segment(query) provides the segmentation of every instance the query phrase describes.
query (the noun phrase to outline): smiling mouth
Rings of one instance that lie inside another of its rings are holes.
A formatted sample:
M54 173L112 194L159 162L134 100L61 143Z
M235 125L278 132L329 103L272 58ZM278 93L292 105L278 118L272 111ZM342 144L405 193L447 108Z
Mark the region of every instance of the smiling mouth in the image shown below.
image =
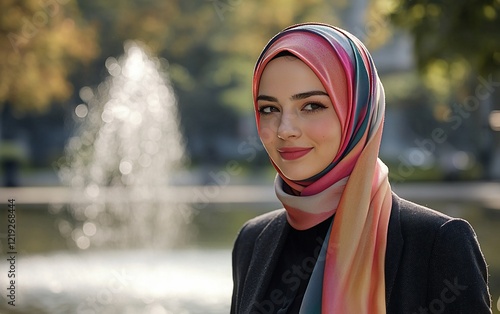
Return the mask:
M285 160L293 160L298 159L309 153L312 149L311 147L307 148L295 147L285 147L278 149L278 151L281 157Z

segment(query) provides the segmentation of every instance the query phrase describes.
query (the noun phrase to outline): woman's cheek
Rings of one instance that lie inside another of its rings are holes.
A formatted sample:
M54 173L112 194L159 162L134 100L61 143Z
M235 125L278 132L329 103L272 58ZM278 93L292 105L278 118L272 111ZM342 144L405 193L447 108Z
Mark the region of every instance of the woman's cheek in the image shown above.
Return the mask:
M263 143L267 143L277 138L277 127L275 127L274 119L268 118L263 119L261 118L260 122L259 135Z
M315 121L315 123L308 124L305 128L305 132L310 139L316 142L326 140L329 136L327 130L332 127L331 126L324 122L320 121Z

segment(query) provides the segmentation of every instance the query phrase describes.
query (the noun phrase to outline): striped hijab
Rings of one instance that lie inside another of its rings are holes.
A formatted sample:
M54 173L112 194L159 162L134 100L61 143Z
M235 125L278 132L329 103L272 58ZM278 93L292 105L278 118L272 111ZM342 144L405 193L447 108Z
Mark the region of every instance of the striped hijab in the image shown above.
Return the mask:
M335 218L328 232L305 294L300 313L385 313L385 294L384 267L388 225L391 207L391 190L388 180L388 169L378 157L381 139L385 107L384 91L369 52L357 38L344 30L324 24L309 23L292 26L284 30L271 39L259 57L255 67L253 82L253 94L257 125L261 133L256 99L261 76L268 62L281 52L288 51L309 66L321 81L331 99L340 122L342 137L337 155L332 157L332 162L325 170L309 179L301 181L292 181L283 176L277 167L278 174L275 184L277 195L285 207L289 223L295 228L301 230L311 228L335 213ZM297 196L287 192L290 188L301 193Z

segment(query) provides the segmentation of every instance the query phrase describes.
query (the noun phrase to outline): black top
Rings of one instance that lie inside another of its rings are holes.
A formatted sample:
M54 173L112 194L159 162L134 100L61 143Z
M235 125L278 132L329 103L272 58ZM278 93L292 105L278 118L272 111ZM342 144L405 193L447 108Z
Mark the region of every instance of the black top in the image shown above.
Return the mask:
M278 314L293 313L298 313L310 278L327 232L332 221L332 216L330 218L315 226L309 229L303 230L297 230L288 225L290 229L279 257L264 298L272 302L273 312ZM270 308L272 304L268 304Z

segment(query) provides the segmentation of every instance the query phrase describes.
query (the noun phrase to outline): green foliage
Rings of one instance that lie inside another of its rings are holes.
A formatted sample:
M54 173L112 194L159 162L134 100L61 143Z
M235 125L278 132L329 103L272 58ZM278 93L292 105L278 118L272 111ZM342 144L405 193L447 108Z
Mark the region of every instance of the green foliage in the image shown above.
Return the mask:
M0 4L0 67L0 106L9 101L17 111L35 110L42 111L55 101L61 101L70 97L73 91L73 86L68 80L69 74L76 69L78 65L86 64L96 56L98 49L94 39L95 35L93 28L85 24L79 16L77 7L74 1L58 1L54 0L40 1L31 0L19 1L1 1Z
M394 24L408 30L414 38L415 55L420 69L424 76L426 83L442 96L447 96L450 90L465 84L471 74L487 75L500 72L500 42L498 38L498 31L500 27L500 0L480 0L476 1L460 0L456 1L448 0L424 0L414 1L392 0L374 0L384 3L391 8L390 17Z

